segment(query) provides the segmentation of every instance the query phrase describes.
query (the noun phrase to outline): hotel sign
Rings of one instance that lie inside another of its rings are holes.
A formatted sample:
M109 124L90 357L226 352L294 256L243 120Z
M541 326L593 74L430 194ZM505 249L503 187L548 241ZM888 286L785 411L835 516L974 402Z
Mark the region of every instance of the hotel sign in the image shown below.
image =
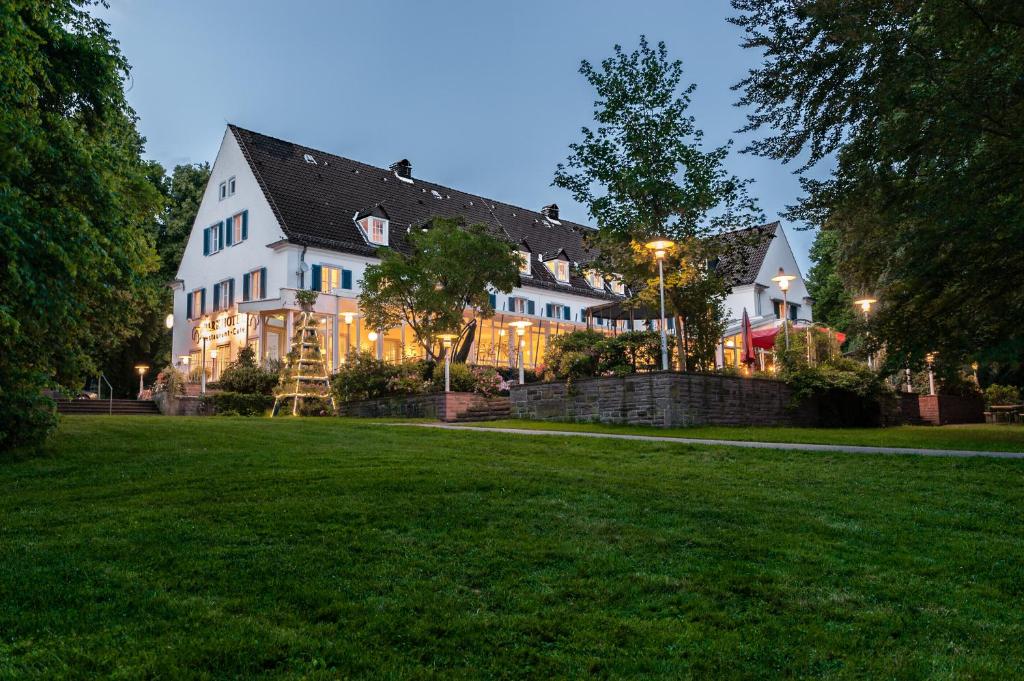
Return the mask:
M232 335L248 336L248 331L254 331L258 329L260 322L260 315L237 313L219 317L209 321L210 341L220 341L228 339ZM201 323L192 328L192 341L197 344L201 342Z

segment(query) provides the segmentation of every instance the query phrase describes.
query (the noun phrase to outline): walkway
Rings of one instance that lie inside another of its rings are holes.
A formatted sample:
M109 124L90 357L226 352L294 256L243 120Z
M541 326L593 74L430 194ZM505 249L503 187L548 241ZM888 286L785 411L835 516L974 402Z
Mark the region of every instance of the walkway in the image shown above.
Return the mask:
M540 430L512 428L469 426L441 423L394 423L389 425L507 434L545 436L569 436L653 442L662 442L691 445L695 444L746 448L788 450L820 452L894 455L913 455L943 457L985 457L1011 459L1024 459L1024 452L986 451L918 448L884 447L852 445L767 442L708 439L571 431Z

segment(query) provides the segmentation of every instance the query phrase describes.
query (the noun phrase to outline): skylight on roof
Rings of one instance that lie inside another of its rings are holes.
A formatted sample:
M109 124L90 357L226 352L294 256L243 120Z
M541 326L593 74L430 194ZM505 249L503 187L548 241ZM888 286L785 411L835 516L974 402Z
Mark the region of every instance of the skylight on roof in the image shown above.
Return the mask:
M303 157L304 161L309 164L317 165L317 161L316 160L311 154L307 153L305 153Z
M443 198L441 194L435 190L431 190L431 193L434 198L439 200Z

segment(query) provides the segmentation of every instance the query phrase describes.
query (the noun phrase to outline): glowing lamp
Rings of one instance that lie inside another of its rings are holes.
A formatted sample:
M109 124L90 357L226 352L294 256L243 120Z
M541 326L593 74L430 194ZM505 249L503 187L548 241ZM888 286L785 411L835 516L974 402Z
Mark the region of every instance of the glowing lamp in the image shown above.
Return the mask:
M344 322L347 325L351 325L353 321L354 316L353 313L345 313L343 314Z
M509 323L509 326L514 327L516 330L517 335L521 337L525 335L525 331L527 327L532 326L532 322L525 320L518 320Z
M789 285L790 282L796 279L796 275L790 275L785 273L784 269L780 267L776 276L771 278L771 281L775 282L781 291L788 291Z
M379 335L378 333L374 331L370 331L367 336L369 341L374 342L378 339Z
M675 246L674 242L665 238L657 238L645 244L646 248L654 252L656 258L660 260L664 258L666 254L666 252Z
M168 314L165 319L165 325L167 329L172 329L174 325L174 314Z

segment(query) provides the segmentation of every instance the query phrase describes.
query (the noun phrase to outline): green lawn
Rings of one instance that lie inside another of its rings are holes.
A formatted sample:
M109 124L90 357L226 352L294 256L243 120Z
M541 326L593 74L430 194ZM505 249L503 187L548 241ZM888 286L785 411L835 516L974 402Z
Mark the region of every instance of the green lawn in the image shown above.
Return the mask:
M470 424L475 426L492 427L650 435L688 438L775 442L858 445L868 446L1024 452L1024 425L995 425L905 426L889 428L823 428L699 426L682 428L656 428L652 427L581 423L548 422L521 420L504 420Z
M1024 674L1024 461L821 454L404 428L330 418L305 420L70 417L43 455L0 460L0 678L322 678L355 677L416 678L628 677L705 678L1021 678Z

